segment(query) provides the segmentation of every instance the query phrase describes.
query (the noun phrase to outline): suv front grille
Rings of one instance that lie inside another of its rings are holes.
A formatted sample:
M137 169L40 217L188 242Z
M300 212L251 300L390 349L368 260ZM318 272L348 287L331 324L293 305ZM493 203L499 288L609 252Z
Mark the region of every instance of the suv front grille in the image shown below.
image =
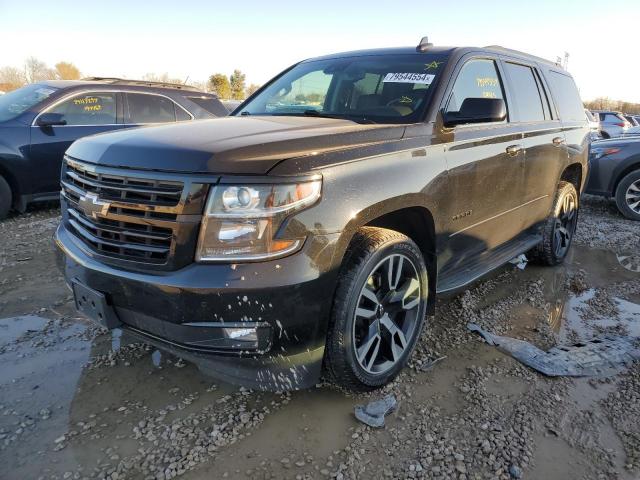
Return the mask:
M80 163L68 160L66 172L67 181L86 192L96 193L103 199L139 203L150 205L173 206L178 205L183 189L183 183L144 179L119 175L107 174L89 170Z
M193 259L197 233L206 192L206 185L175 180L168 174L140 172L93 165L66 157L61 180L63 198L66 205L66 227L82 244L84 248L106 260L129 265L139 263L165 269L176 268ZM186 259L176 261L176 243L191 249Z

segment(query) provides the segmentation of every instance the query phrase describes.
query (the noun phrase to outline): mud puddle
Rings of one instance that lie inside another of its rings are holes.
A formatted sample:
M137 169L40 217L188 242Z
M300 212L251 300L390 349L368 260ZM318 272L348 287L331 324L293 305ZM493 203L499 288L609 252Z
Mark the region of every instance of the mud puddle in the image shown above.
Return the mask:
M636 335L640 321L640 275L620 255L634 250L633 238L604 235L610 225L640 237L640 226L625 221L600 204L587 204L581 219L595 233L576 245L564 266L549 268L528 264L523 271L510 264L455 296L440 300L408 368L385 390L354 396L326 386L288 394L255 392L218 382L201 374L193 365L132 340L119 330L105 334L74 313L68 292L56 271L49 239L57 220L55 210L44 210L0 224L0 359L0 479L53 479L286 478L465 478L626 479L640 476L640 365L611 379L548 379L481 342L465 328L471 320L498 334L525 339L545 349L559 343L581 341L608 331ZM358 423L353 416L353 406L390 393L396 395L400 406L387 420L386 429L375 430Z

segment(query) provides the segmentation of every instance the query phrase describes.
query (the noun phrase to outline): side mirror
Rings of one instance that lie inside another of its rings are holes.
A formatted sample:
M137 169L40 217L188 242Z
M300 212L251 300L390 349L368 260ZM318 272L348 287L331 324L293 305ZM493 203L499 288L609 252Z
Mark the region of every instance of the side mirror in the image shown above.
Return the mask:
M37 121L37 125L41 127L46 127L66 125L67 121L64 119L62 114L56 113L44 113L38 117Z
M505 120L507 115L506 106L504 100L491 98L466 98L458 112L443 112L443 123L445 127L451 127L463 124L482 123L497 122Z

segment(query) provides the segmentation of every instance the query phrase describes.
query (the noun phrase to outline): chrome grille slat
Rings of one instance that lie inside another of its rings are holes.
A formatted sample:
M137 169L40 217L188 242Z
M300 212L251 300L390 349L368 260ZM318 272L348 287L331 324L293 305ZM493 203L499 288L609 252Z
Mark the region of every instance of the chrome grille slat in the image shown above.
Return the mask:
M141 178L131 178L130 176L102 173L95 167L85 167L79 162L66 159L66 182L85 192L95 193L105 200L133 203L158 207L175 207L180 201L184 187L183 183Z
M89 249L99 255L119 261L168 266L175 252L176 240L183 228L183 223L178 222L178 217L184 210L185 183L176 181L154 179L152 174L141 172L120 171L111 167L101 167L66 158L61 181L62 193L66 206L68 227L77 239ZM91 207L98 205L97 211Z
M147 188L149 189L135 187L128 183L114 184L104 181L100 182L84 178L72 171L68 171L67 175L78 182L97 188L104 188L110 190L116 190L126 192L148 193L155 195L181 195L181 190L178 191L166 189L155 189Z

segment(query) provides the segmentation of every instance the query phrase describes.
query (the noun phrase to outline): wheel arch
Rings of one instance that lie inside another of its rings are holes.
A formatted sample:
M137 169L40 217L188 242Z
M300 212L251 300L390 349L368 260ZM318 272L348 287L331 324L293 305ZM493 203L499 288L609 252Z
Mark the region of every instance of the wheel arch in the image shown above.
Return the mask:
M422 253L427 267L429 292L427 307L427 311L430 315L434 313L435 305L435 296L437 281L437 267L436 220L432 212L433 210L422 194L408 194L383 201L370 206L356 214L349 222L341 234L339 241L335 259L335 263L338 267L343 264L347 255L347 250L359 228L366 226L385 228L397 231L406 235L414 241Z
M12 207L16 208L20 207L21 194L21 190L19 184L16 177L12 173L1 161L2 160L0 157L0 176L4 178L9 185L11 189L12 197Z
M630 173L636 170L640 170L640 155L636 155L638 156L631 157L631 160L625 163L621 170L615 175L611 185L611 195L615 197L618 186L622 179Z
M566 166L561 175L559 181L566 181L573 184L577 191L580 196L581 189L584 184L583 171L583 165L577 161L576 163L572 163Z

